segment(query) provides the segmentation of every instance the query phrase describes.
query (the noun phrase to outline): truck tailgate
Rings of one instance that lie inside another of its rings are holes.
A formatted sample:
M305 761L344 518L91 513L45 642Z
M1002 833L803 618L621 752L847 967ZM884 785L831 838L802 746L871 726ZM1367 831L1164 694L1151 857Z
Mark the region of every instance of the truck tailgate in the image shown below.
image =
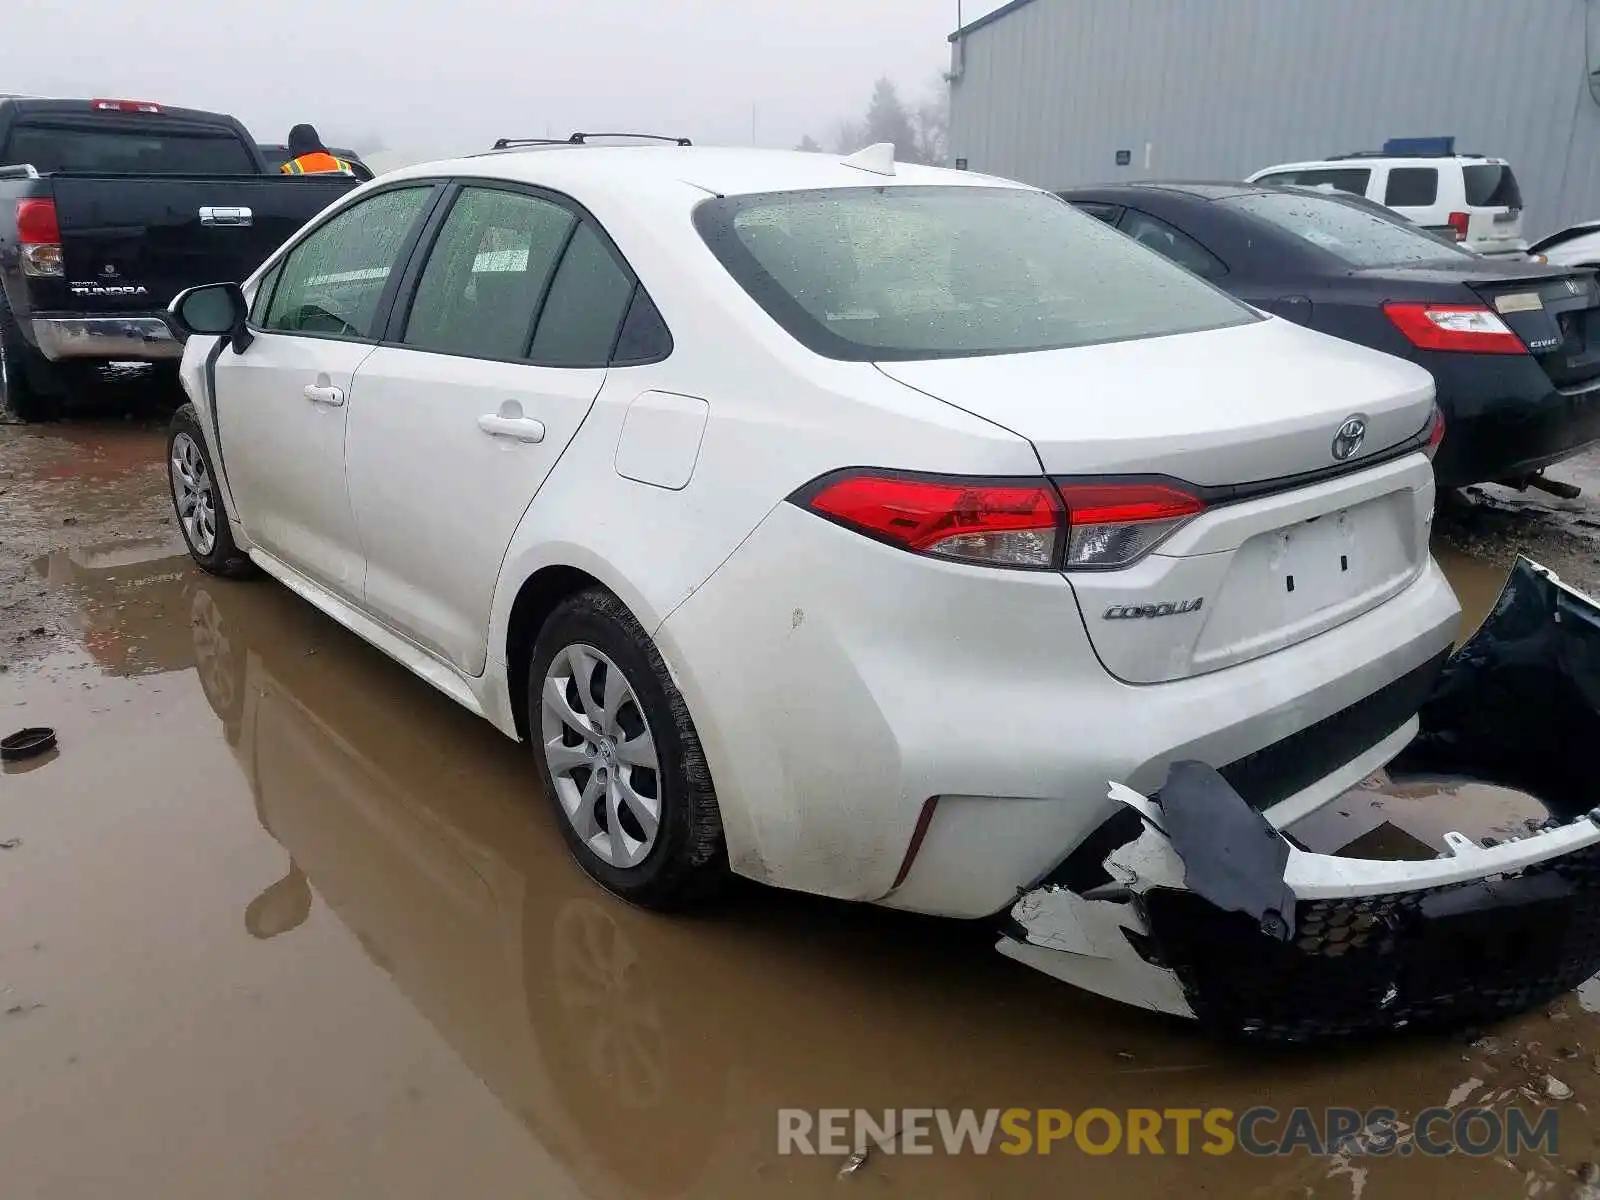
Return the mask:
M358 183L351 177L223 177L56 175L52 181L65 265L67 304L76 311L114 313L162 308L183 288L203 283L244 280L265 258L310 218Z

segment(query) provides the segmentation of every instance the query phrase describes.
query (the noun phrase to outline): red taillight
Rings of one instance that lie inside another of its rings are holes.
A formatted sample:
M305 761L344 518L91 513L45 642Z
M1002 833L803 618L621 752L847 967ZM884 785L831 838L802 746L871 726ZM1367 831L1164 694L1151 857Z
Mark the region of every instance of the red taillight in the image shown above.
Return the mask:
M1434 458L1445 436L1446 428L1445 418L1441 409L1435 404L1432 414L1425 445L1424 452L1430 460Z
M1144 483L1077 483L1062 480L1057 488L1067 510L1070 529L1066 566L1070 568L1103 568L1124 566L1142 557L1181 525L1204 510L1204 502L1195 495L1164 484Z
M161 106L153 102L132 100L108 99L95 99L91 101L92 107L98 111L112 111L159 114L162 112Z
M21 250L21 262L24 273L33 276L60 276L63 272L59 226L56 209L52 199L24 199L16 203L16 222Z
M1488 307L1481 305L1449 305L1390 302L1383 305L1384 313L1417 348L1432 350L1502 354L1528 354L1526 344Z
M1200 498L1166 484L1026 481L920 477L861 471L834 476L796 494L797 502L845 526L910 551L984 565L1020 568L1100 569L1125 566L1143 556L1180 525L1205 508Z
M1057 561L1056 547L1062 522L1059 504L1047 482L1041 479L1038 484L922 479L863 473L843 476L826 485L807 502L810 508L860 531L912 551L1000 566L1047 568Z
M1468 238L1470 214L1463 212L1453 212L1448 215L1447 223L1453 232L1454 240L1459 243L1466 242Z

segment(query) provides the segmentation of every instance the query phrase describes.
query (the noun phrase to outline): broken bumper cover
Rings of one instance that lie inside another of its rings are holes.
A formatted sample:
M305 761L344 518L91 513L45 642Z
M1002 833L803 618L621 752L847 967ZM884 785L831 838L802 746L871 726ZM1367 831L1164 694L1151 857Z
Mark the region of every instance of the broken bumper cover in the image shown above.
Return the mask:
M1362 1032L1481 1021L1520 1012L1569 990L1600 969L1600 799L1577 749L1600 745L1600 606L1530 562L1519 561L1487 622L1450 658L1418 715L1420 732L1390 765L1391 775L1440 771L1524 790L1542 802L1551 816L1536 834L1485 845L1453 832L1431 861L1389 861L1310 853L1294 844L1204 763L1178 763L1154 799L1113 783L1109 794L1124 807L1043 883L1015 902L1000 951L1089 990L1153 1010L1191 1017L1219 1033L1301 1043Z

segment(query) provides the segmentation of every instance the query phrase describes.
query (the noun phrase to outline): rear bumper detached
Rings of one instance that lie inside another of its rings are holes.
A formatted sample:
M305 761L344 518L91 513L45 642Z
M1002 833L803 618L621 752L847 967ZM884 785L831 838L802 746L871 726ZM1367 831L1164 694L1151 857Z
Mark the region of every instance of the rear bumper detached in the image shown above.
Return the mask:
M1450 832L1436 859L1391 861L1308 853L1278 831L1215 770L1196 762L1176 763L1159 795L1148 798L1114 782L1109 793L1122 809L1038 887L1017 899L998 947L1005 954L1087 989L1149 1009L1195 1019L1214 1032L1266 1041L1307 1042L1350 1034L1493 1020L1544 1003L1600 971L1600 794L1575 749L1600 743L1600 606L1528 560L1520 560L1484 627L1451 657L1419 712L1420 732L1390 766L1390 774L1448 773L1515 788L1538 798L1551 815L1538 832L1490 844Z
M181 357L184 348L164 318L152 314L102 317L70 316L37 317L32 320L34 339L39 350L48 360L153 361L175 360Z

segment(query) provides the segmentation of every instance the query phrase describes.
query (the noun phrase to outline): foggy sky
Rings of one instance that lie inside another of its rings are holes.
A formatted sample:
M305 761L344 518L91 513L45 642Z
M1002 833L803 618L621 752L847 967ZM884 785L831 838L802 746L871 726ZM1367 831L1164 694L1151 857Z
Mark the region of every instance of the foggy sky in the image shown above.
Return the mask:
M787 147L808 132L827 143L839 118L860 116L877 76L895 78L908 100L932 89L949 61L946 37L956 24L956 0L527 0L391 0L0 0L6 32L0 43L0 92L141 99L233 112L263 141L282 141L294 122L311 121L330 142L378 133L394 149L424 156L482 149L496 136L563 136L575 130L638 130L693 137L699 143L750 144L753 106L757 141ZM1002 0L963 0L962 17L970 21Z

